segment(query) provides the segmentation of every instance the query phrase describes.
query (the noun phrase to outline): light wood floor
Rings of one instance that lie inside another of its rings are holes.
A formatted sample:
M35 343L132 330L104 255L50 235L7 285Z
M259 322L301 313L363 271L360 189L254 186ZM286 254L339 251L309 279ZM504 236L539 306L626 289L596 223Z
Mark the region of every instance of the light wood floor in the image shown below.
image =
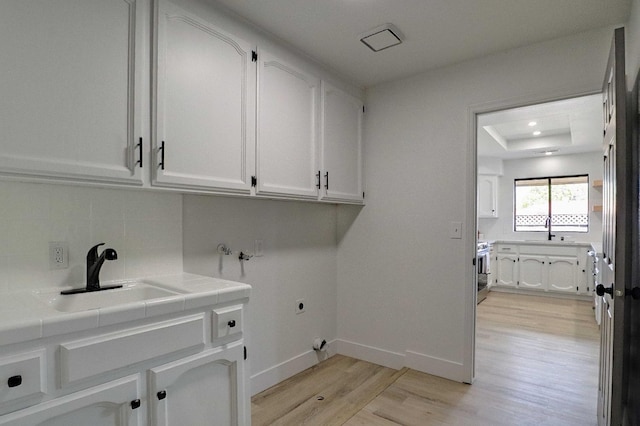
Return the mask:
M590 302L492 292L478 307L476 366L476 379L473 385L466 385L407 369L397 371L343 356L337 355L257 395L252 398L252 426L271 425L423 426L428 425L510 426L521 425L596 426L596 409L599 335Z

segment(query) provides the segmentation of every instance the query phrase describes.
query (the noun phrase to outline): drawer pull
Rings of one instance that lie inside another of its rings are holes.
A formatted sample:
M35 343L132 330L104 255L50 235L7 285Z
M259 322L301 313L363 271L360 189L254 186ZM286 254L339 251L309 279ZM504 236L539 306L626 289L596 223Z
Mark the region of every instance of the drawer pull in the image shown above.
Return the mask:
M167 394L166 395L166 390L162 390L157 393L157 396L158 400L162 400L166 398Z
M141 403L140 399L136 399L132 401L131 400L130 406L131 404L131 408L135 410L136 409L140 407Z
M13 376L8 379L8 387L11 388L19 386L22 384L22 376L20 375L15 375L17 376Z
M235 327L236 326L236 322L235 320L231 320L228 322L228 326L231 328Z

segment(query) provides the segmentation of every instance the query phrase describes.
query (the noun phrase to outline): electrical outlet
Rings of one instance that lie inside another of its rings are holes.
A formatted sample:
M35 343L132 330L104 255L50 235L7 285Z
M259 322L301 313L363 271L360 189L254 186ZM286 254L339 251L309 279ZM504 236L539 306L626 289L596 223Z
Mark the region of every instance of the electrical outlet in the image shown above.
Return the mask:
M65 242L49 242L49 259L50 269L64 269L68 268L69 264L68 259L68 244Z
M304 313L306 309L305 300L303 299L299 299L294 303L296 303L295 308L295 313L298 314Z
M255 257L260 257L264 256L263 247L263 240L259 239L256 239L254 242L254 253Z

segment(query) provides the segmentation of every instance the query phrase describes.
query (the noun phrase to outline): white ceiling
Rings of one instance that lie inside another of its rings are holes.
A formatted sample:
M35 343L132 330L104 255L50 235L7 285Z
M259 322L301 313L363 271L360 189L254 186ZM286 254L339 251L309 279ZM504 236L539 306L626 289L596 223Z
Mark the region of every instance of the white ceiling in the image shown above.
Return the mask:
M207 0L219 3L343 75L364 88L432 69L516 47L613 24L626 23L632 0L307 0ZM400 45L375 53L360 42L357 36L385 23L393 23L407 38Z
M546 151L553 151L552 155L563 155L601 150L603 121L602 116L602 95L597 94L588 96L522 107L479 115L477 128L478 156L511 159L540 156L544 156ZM539 131L540 135L534 135L533 131Z

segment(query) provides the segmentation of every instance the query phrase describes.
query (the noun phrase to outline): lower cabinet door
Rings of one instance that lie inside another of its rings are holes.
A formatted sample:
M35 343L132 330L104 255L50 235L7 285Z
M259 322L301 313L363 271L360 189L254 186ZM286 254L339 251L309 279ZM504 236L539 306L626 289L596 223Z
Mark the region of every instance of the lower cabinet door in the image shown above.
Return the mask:
M545 284L546 278L545 274L546 270L545 265L546 256L527 256L521 255L519 261L519 271L520 275L519 284L520 288L533 289L539 290L540 289L547 289Z
M244 388L243 379L243 344L237 344L231 348L211 350L164 365L150 370L149 379L149 396L151 407L151 426L185 426L190 425L207 426L245 425L249 423L245 413Z
M143 409L140 405L140 384L139 375L124 378L36 405L27 409L14 412L10 414L0 417L0 425L41 426L142 426L141 418Z
M549 256L548 279L548 289L552 291L558 291L574 293L578 291L576 283L576 279L575 275L577 266L576 267L577 259L574 257Z

